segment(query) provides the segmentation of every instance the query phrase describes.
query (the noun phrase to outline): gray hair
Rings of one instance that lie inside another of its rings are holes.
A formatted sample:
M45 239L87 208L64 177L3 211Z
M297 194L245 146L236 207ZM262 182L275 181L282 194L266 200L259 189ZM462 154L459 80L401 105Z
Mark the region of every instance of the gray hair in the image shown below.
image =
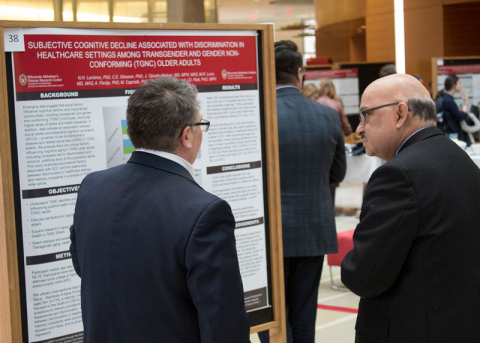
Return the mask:
M409 110L412 112L413 116L418 116L421 120L426 121L437 121L435 103L431 99L419 98L408 99L407 103Z
M127 115L128 134L133 144L136 148L142 148L160 151L172 152L176 150L181 131L187 126L192 125L196 122L200 107L197 97L197 90L195 86L185 81L174 78L159 78L155 80L150 80L138 87L128 100Z

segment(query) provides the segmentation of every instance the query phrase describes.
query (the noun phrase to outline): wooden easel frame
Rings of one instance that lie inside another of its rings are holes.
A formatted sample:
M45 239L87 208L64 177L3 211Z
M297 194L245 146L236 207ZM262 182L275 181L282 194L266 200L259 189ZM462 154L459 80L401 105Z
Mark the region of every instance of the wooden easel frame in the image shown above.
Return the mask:
M4 45L4 28L32 28L41 27L89 29L190 30L255 30L259 32L262 44L259 52L262 56L263 85L265 125L268 199L268 209L270 225L270 251L272 291L273 321L252 327L251 333L270 330L271 343L286 343L286 332L284 288L280 188L280 183L276 104L273 25L237 25L215 24L185 24L181 23L163 24L97 23L43 22L0 21L0 100L0 171L2 180L0 186L0 343L23 343L18 261L14 201L14 187L12 170L11 144L7 90L7 81Z

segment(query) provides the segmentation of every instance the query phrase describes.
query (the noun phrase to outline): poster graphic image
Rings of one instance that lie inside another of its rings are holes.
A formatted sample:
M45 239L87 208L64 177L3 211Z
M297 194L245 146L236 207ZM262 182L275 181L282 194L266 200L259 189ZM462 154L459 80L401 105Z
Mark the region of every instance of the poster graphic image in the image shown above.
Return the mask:
M116 166L127 162L131 155L131 153L135 150L127 134L127 123L125 116L126 107L108 107L103 109L103 118L105 133L105 142L107 163L106 167L108 168Z

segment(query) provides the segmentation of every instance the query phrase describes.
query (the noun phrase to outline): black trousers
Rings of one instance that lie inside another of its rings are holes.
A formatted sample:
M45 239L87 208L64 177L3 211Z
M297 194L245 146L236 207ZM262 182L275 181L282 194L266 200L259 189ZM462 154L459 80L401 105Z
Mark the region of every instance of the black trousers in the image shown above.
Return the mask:
M287 323L287 343L315 343L315 323L316 319L318 291L324 259L324 255L321 256L284 258L285 295ZM259 338L262 343L269 343L269 335L268 331L259 332Z

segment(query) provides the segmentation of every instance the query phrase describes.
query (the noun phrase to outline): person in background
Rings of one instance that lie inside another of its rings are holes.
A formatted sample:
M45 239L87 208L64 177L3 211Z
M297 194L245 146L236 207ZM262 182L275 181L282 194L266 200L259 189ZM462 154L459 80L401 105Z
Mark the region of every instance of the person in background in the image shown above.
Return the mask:
M160 78L141 85L128 100L127 115L128 135L136 148L127 164L89 174L83 181L79 190L71 233L71 252L73 265L81 280L81 301L85 343L128 342L208 343L225 342L249 343L249 320L245 310L244 294L234 236L235 220L227 202L207 192L195 182L193 165L202 142L203 130L208 131L209 122L202 119L195 86L175 78Z
M381 78L389 75L396 74L397 72L395 64L387 64L383 66L382 67L379 71L379 78Z
M411 75L416 78L419 82L423 84L423 79L421 75L416 73Z
M454 95L462 90L461 80L455 75L449 75L445 80L445 92L443 98L443 118L446 125L447 135L451 138L457 138L462 141L469 143L467 136L460 126L460 121L464 120L469 117L467 113L468 107L468 96L466 93L462 93L463 105L461 111L454 100Z
M317 102L332 108L338 113L340 120L342 130L345 136L349 135L352 131L352 129L347 116L345 114L343 105L341 97L336 93L336 89L334 84L331 79L322 79L320 82L319 98L318 96ZM336 183L332 183L329 185L332 201L335 205L335 199L336 189L339 185Z
M303 92L302 90L303 95L307 98L315 101L318 99L319 95L319 91L317 87L312 83L310 83L303 86Z
M333 205L329 193L329 183L340 183L345 176L346 166L344 139L338 115L333 109L310 100L302 95L302 56L293 41L280 41L275 43L275 56L279 151L284 265L286 311L287 317L287 343L314 343L318 290L325 254L336 253L338 249ZM259 334L262 343L269 342L268 331Z
M373 173L365 189L360 219L353 236L354 248L346 254L341 266L342 282L353 292L361 297L356 325L356 343L425 343L480 342L480 329L478 314L480 306L480 240L478 200L480 196L480 170L465 152L436 128L435 106L428 91L414 77L407 75L392 75L377 80L367 87L361 99L360 120L357 132L362 138L367 155L379 157L387 162Z
M348 135L353 131L347 117L345 114L344 109L341 98L336 92L335 86L331 79L322 79L320 83L319 96L317 100L320 103L330 107L337 111L340 119L342 131L343 131L344 135Z

